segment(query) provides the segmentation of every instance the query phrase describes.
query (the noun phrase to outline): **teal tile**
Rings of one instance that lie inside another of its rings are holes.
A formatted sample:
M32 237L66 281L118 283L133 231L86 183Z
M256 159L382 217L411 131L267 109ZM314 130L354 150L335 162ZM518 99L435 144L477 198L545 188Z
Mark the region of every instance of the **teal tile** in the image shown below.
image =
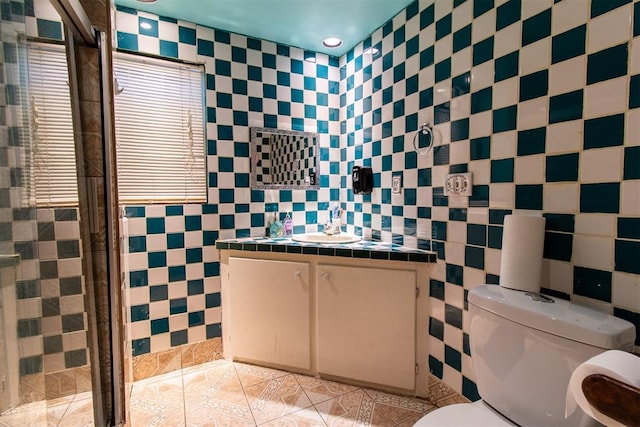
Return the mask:
M587 65L587 83L588 85L626 75L627 71L628 55L628 45L626 43L597 52L588 56Z
M546 126L541 128L518 131L517 148L517 155L522 156L545 153L546 137Z
M514 180L514 158L508 158L506 159L499 159L491 160L491 183L512 183Z
M520 86L519 101L521 102L547 95L548 91L548 84L549 82L548 71L547 69L520 77Z
M148 267L150 268L165 267L167 264L166 252L165 251L161 251L159 252L149 252L148 255Z
M523 21L522 32L522 46L526 46L539 40L550 36L551 32L551 9L548 9L540 13Z
M542 210L543 206L543 184L536 184L534 185L516 185L515 202L515 209Z
M586 24L585 24L575 28L553 37L552 40L552 64L553 64L584 54L586 51Z
M640 146L633 146L631 147L625 147L624 154L624 160L623 179L626 180L636 179L640 179Z
M436 41L441 39L452 32L452 14L450 13L436 22Z
M492 36L488 38L477 43L473 45L473 66L481 64L492 59L494 54L494 37Z
M515 51L511 53L499 58L495 60L494 82L498 82L515 76L518 74L519 60L519 51Z
M585 120L584 125L584 136L583 149L587 149L616 146L624 145L625 118L623 113L615 115L593 119Z
M471 79L470 72L467 72L458 76L457 76L452 79L452 98L464 95L470 92L470 87Z
M546 230L563 232L572 233L575 231L575 215L571 214L566 214L546 213L543 215L546 220L545 227Z
M633 16L634 14L633 29L633 36L635 37L640 35L640 2L636 2L634 5L634 9Z
M631 76L630 80L629 101L629 109L640 108L640 74ZM640 9L637 13L640 14Z
M472 94L471 97L471 114L476 114L485 111L491 110L492 106L492 86L490 86Z
M517 106L516 105L512 106L506 107L493 111L493 132L495 133L507 131L516 129L517 119Z
M573 280L573 293L577 295L588 297L610 303L611 302L612 278L612 274L611 272L575 266L574 265Z
M567 121L581 119L583 112L583 89L551 97L549 103L549 124L557 123Z
M631 2L631 0L591 0L591 18L593 18L615 9Z
M472 245L481 246L485 246L487 239L486 240L487 234L487 226L480 224L467 224L467 244Z
M546 232L544 240L543 258L569 262L570 262L572 258L573 238L573 234L565 233Z
M496 32L514 23L519 21L521 17L521 0L510 0L498 7L496 11Z
M439 82L449 78L451 75L451 58L448 58L443 61L435 65L435 83Z
M463 119L451 122L451 127L450 131L451 131L450 139L452 142L457 141L464 140L469 138L469 118Z
M471 24L470 24L457 31L453 35L453 54L471 45Z
M489 136L483 137L470 140L470 160L475 160L486 159L490 158L490 145L491 140Z
M479 269L483 270L485 265L484 260L484 248L471 246L465 246L465 266Z
M503 233L503 227L497 226L488 226L487 235L487 247L495 249L501 249L502 245Z
M60 22L37 18L36 20L37 30L37 34L39 38L43 38L57 40L63 40L62 33L62 23Z
M640 240L640 218L618 218L617 225L617 237L622 238Z
M494 0L473 0L473 17L476 18L482 15L490 10L494 7Z
M151 335L156 335L169 332L169 319L167 318L163 318L159 319L151 320Z
M546 182L553 182L578 181L579 153L573 153L571 154L553 156L548 156L546 159Z
M580 212L585 213L619 213L620 195L620 182L614 183L580 184Z
M135 305L130 307L131 317L131 321L134 322L148 320L149 318L149 304L144 304L142 305Z

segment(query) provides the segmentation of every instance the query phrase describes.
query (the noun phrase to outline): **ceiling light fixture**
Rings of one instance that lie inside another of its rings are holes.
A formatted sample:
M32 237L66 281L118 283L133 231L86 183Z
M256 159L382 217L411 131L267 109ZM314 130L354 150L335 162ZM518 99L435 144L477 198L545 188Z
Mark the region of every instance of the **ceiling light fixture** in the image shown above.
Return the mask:
M316 57L314 52L309 51L305 51L304 54L304 60L310 62L315 63L316 61Z
M158 1L156 0L137 0L138 2L145 3L155 3Z
M376 48L375 47L371 47L366 49L363 51L363 54L372 55L370 56L375 56L379 55L380 51Z
M342 45L342 40L336 37L328 37L322 40L322 44L324 47L331 48L336 48Z

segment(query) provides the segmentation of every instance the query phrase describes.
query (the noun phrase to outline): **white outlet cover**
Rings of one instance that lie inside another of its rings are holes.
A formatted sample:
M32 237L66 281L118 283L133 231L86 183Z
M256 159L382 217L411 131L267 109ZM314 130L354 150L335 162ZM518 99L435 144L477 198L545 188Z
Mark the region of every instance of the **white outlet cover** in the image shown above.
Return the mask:
M402 176L398 174L399 175L393 175L392 178L392 193L395 194L401 194L402 186Z
M453 174L447 174L445 177L445 194L449 196L463 196L468 197L472 195L472 189L473 185L472 178L472 173L457 173Z

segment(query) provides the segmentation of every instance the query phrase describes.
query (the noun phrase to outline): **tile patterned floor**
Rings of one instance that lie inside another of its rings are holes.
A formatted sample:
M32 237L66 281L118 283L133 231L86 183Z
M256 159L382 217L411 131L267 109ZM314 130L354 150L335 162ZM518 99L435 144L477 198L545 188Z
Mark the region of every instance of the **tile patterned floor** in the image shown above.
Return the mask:
M130 427L235 426L304 427L351 426L410 427L425 414L436 408L425 400L401 396L277 370L223 360L208 363L139 381L130 385ZM0 426L45 426L76 427L93 426L93 416L91 392L24 405L0 415Z
M412 426L416 421L436 407L423 400L409 398L286 372L222 360L139 381L132 385L130 402L131 414L131 426L289 426L319 427L332 426Z

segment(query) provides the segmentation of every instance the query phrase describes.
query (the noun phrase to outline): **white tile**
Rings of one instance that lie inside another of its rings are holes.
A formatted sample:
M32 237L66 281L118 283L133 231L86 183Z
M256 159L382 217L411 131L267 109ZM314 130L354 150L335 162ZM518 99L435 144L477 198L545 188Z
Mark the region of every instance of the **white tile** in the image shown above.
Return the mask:
M640 145L640 126L637 124L640 123L640 109L634 109L628 111L626 117L626 123L625 142L624 142L626 146L636 146Z
M143 35L138 35L138 51L141 52L157 55L159 55L159 39L156 37L147 36Z
M463 331L457 327L444 323L444 343L450 347L462 351L462 339ZM458 286L461 292L463 289Z
M60 314L62 315L79 313L84 311L84 296L80 294L80 295L61 296L59 300L60 308Z
M451 64L452 76L456 76L461 74L470 70L472 66L472 47L468 47L453 54L451 58Z
M629 55L630 59L629 64L629 74L631 75L640 74L640 37L635 37L630 44L630 50Z
M491 159L501 159L514 157L516 156L517 142L517 135L515 131L511 131L507 132L503 132L491 135Z
M77 331L70 333L66 333L62 335L63 347L65 351L82 349L86 348L87 344L86 339L87 334L86 331Z
M522 2L521 20L524 20L531 17L536 15L548 9L553 6L553 0L537 0L533 1L526 1Z
M447 242L466 243L466 223L459 221L449 221L447 225Z
M460 265L464 265L465 253L465 244L459 243L455 243L448 240L447 241L445 244L445 251L447 258L447 262L450 263ZM447 236L448 239L450 238Z
M127 305L133 305L148 304L150 300L149 293L149 288L146 286L142 287L138 287L127 289L128 296Z
M580 164L580 181L584 183L616 182L622 180L623 147L612 147L608 148L603 148L586 150L581 153Z
M16 300L16 313L19 318L24 319L33 318L37 318L42 317L42 310L41 308L42 302L41 298L32 298L28 299ZM84 307L83 303L80 307Z
M554 124L547 127L546 150L547 154L553 154L579 151L582 147L582 130L583 123L580 119L579 120L571 121Z
M573 268L571 263L553 260L549 260L548 266L549 272L549 285L551 289L568 294L573 294Z
M434 51L435 61L436 64L446 59L451 57L453 53L453 37L451 33L437 41L434 47Z
M170 310L170 304L169 300L165 300L159 301L149 303L149 316L150 320L161 319L169 316Z
M472 139L480 137L488 136L492 134L492 111L486 111L478 114L474 114L470 116L470 127L469 131L471 140Z
M494 58L499 58L509 53L516 51L521 47L522 27L522 21L519 21L499 31L495 34L494 45Z
M578 209L578 204L579 188L578 184L573 183L569 184L564 183L562 184L547 184L544 186L543 201L544 210L548 212L561 213L575 213Z
M442 381L449 385L451 389L459 393L462 393L462 374L458 371L445 363L443 366L443 376Z
M519 67L520 75L525 75L548 68L551 64L551 38L547 37L536 42L523 47L520 49L519 58Z
M479 17L473 20L472 31L472 43L474 44L487 38L494 35L496 27L496 9L492 9Z
M206 326L202 325L201 326L189 327L188 330L188 343L204 341L206 338Z
M435 84L433 88L434 105L438 105L443 103L451 99L451 79L446 79ZM383 108L383 118L385 112ZM391 118L393 114L391 110Z
M150 234L146 236L147 252L162 251L167 250L167 238L165 234Z
M640 216L640 180L627 180L621 182L621 189L620 212L621 215L636 216Z
M159 352L171 348L170 333L164 333L160 334L151 336L150 343L150 352L154 353L155 352Z
M553 5L552 28L552 35L560 34L565 32L587 22L589 18L589 9L590 3L583 0L566 0Z
M594 53L620 44L628 41L631 30L631 26L633 11L633 4L627 4L594 18L589 22L587 32L587 53Z
M20 357L38 356L43 354L43 343L42 336L32 336L34 337L19 338L17 347ZM13 342L12 346L15 350L14 344Z
M519 97L519 78L511 78L494 84L493 87L493 109L495 110L500 108L517 104Z
M545 179L545 154L539 154L537 155L533 155L521 157L516 157L515 162L515 184L536 184L543 183Z
M486 283L485 276L486 271L474 268L464 268L463 273L464 280L463 281L464 285L464 289L468 289L477 285ZM445 293L447 301L451 304L461 308L463 307L464 301L462 300L450 300L451 293L445 289ZM454 286L462 290L463 288L459 286ZM486 257L486 248L485 250L485 259ZM447 283L445 286L449 286Z
M178 25L170 22L166 22L159 19L158 26L158 37L163 40L177 42L179 41L179 32Z
M585 55L574 58L552 65L549 70L549 96L562 94L574 91L583 88L586 84L586 57Z
M614 266L613 257L614 250L613 245L613 240L609 238L592 236L579 235L575 234L573 240L573 263L577 265L607 271L612 271Z
M150 286L164 284L168 282L168 267L162 267L160 268L153 268L148 271L148 280Z
M464 27L474 21L473 24L475 27L476 23L473 19L473 6L472 2L466 2L453 9L452 15L452 31L454 32Z
M434 1L435 10L434 11L435 20L437 21L452 12L453 8L453 0L441 0L439 1Z
M520 130L532 129L546 126L548 119L548 105L549 101L547 97L543 96L538 98L523 102L518 103L518 121L517 128Z
M452 99L450 103L450 117L451 121L467 118L470 116L470 94L465 94L467 95L458 96Z
M603 236L613 238L616 236L616 215L604 214L590 214L582 213L575 216L575 234L594 236Z
M468 140L464 141L455 141L450 144L450 159L449 164L460 164L469 162L469 141Z
M188 328L188 317L187 313L182 313L184 314L179 314L170 316L169 320L170 330L175 331L186 329Z
M586 86L584 93L584 118L587 119L596 117L600 117L617 113L624 112L628 106L628 98L627 93L629 82L627 76L609 80Z
M149 337L151 333L150 328L150 321L140 321L131 323L130 328L131 338L132 340L137 339Z
M490 184L490 206L493 208L512 209L515 205L515 185L510 183L501 183L497 184Z
M612 285L612 304L617 307L625 308L636 312L640 311L640 276L635 274L631 274L619 272L613 272Z

